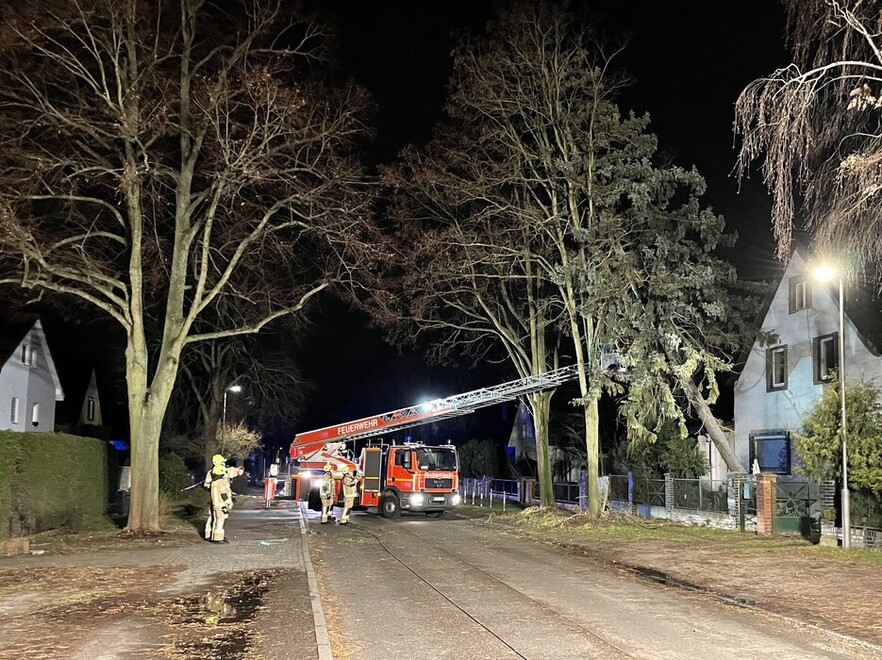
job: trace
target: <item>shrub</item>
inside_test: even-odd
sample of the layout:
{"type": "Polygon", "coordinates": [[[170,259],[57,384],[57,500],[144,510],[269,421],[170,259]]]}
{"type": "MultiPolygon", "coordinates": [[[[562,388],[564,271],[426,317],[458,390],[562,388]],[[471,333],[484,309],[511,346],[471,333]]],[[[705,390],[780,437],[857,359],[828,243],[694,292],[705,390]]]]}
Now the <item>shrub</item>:
{"type": "Polygon", "coordinates": [[[190,479],[190,474],[184,461],[177,453],[171,452],[162,456],[159,461],[159,486],[161,491],[168,493],[176,493],[189,485],[190,479]]]}

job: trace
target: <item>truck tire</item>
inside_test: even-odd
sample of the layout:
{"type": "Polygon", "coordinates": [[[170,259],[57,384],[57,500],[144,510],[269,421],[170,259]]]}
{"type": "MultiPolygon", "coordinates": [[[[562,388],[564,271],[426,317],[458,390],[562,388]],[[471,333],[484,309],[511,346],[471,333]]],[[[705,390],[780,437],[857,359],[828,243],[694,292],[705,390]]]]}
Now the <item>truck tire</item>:
{"type": "Polygon", "coordinates": [[[385,518],[390,519],[398,517],[401,513],[399,497],[395,493],[391,492],[386,492],[381,500],[380,507],[381,515],[385,518]]]}
{"type": "Polygon", "coordinates": [[[314,511],[321,511],[322,509],[321,499],[317,488],[311,488],[308,494],[308,509],[314,511]]]}

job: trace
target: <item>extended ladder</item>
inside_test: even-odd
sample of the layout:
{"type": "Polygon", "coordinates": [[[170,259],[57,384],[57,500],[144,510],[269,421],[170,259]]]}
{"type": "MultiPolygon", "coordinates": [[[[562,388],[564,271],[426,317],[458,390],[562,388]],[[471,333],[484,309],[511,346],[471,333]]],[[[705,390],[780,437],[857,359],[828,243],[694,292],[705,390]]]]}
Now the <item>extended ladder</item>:
{"type": "Polygon", "coordinates": [[[315,452],[320,446],[333,441],[348,441],[380,435],[393,429],[398,430],[470,413],[481,408],[512,400],[522,395],[554,388],[577,377],[579,369],[574,365],[501,384],[419,404],[374,416],[297,434],[290,448],[290,456],[296,459],[315,452]]]}

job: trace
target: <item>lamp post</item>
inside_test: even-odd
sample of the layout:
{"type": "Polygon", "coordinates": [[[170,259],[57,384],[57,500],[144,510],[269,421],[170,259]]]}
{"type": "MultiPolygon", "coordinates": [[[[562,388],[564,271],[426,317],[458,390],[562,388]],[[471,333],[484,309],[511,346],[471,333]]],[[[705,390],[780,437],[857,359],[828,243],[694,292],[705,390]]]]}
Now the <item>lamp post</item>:
{"type": "Polygon", "coordinates": [[[242,389],[240,385],[232,385],[224,390],[223,396],[222,409],[222,430],[221,428],[222,438],[225,433],[226,422],[227,400],[227,392],[239,393],[242,389]]]}
{"type": "Polygon", "coordinates": [[[839,309],[838,364],[838,374],[840,398],[840,420],[842,467],[842,486],[841,495],[842,517],[842,548],[850,548],[851,527],[850,522],[850,498],[848,486],[847,449],[846,387],[845,380],[845,358],[844,343],[845,325],[844,320],[845,288],[843,274],[835,268],[826,265],[817,267],[814,272],[816,278],[821,281],[831,281],[834,276],[838,278],[839,309]]]}

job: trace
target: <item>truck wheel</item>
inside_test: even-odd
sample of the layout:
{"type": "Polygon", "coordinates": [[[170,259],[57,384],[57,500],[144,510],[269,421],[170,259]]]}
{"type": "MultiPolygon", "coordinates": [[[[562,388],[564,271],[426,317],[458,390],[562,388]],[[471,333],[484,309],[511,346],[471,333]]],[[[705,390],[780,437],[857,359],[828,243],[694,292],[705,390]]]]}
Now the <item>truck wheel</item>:
{"type": "Polygon", "coordinates": [[[425,515],[430,518],[438,518],[442,517],[445,513],[444,511],[437,511],[433,512],[426,512],[425,515]]]}
{"type": "Polygon", "coordinates": [[[382,516],[389,519],[394,518],[400,515],[400,502],[398,496],[392,492],[388,492],[383,495],[380,507],[382,516]]]}
{"type": "Polygon", "coordinates": [[[322,511],[322,506],[319,492],[317,488],[314,488],[309,491],[308,496],[308,509],[314,511],[322,511]]]}

